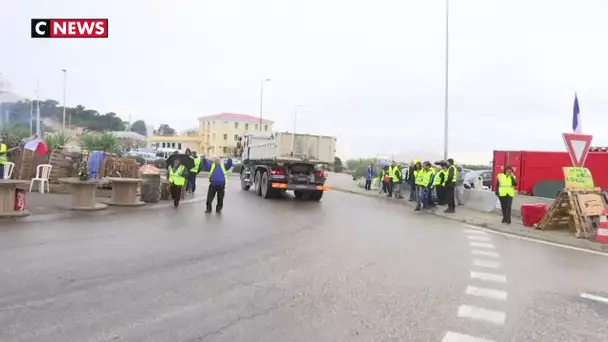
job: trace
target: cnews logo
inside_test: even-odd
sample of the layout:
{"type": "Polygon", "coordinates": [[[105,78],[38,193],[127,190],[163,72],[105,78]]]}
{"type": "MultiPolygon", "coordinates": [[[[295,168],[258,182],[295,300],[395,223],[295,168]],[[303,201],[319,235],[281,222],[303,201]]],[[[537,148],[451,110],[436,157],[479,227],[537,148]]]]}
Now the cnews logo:
{"type": "Polygon", "coordinates": [[[31,38],[108,38],[108,19],[31,19],[31,38]]]}

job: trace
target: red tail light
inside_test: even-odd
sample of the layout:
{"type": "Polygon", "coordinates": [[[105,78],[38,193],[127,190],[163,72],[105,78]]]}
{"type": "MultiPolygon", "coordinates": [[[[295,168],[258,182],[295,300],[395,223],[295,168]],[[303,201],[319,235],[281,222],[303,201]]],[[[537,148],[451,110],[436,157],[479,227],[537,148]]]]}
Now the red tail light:
{"type": "Polygon", "coordinates": [[[316,171],[316,173],[315,173],[317,177],[324,178],[326,178],[325,173],[322,171],[316,171]]]}
{"type": "Polygon", "coordinates": [[[271,175],[284,175],[285,173],[286,172],[282,169],[271,169],[270,172],[271,175]]]}

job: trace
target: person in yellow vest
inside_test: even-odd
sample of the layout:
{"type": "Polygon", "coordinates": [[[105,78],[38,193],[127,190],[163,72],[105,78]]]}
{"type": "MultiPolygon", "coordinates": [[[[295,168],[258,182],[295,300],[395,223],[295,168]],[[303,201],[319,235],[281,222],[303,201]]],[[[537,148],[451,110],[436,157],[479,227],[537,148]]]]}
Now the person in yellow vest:
{"type": "Polygon", "coordinates": [[[407,176],[407,183],[408,183],[410,187],[410,191],[409,200],[411,202],[415,201],[416,197],[417,190],[416,189],[416,185],[415,181],[417,172],[421,169],[421,165],[419,161],[418,160],[414,160],[411,164],[408,169],[407,176]]]}
{"type": "Polygon", "coordinates": [[[192,151],[190,154],[190,158],[194,161],[194,166],[189,170],[188,181],[187,185],[188,187],[187,191],[191,194],[194,195],[196,188],[196,179],[197,175],[200,171],[201,159],[197,155],[196,151],[192,151]]]}
{"type": "Polygon", "coordinates": [[[178,158],[175,158],[173,165],[169,165],[167,171],[169,181],[171,184],[171,188],[170,192],[174,202],[174,208],[178,208],[181,197],[181,194],[184,186],[185,186],[188,173],[184,166],[183,166],[178,158]]]}
{"type": "Polygon", "coordinates": [[[450,157],[447,161],[447,174],[446,179],[444,183],[445,191],[445,202],[448,207],[444,212],[447,213],[455,213],[455,188],[457,183],[458,177],[458,172],[457,168],[454,164],[454,160],[450,157]]]}
{"type": "Polygon", "coordinates": [[[389,181],[388,184],[388,193],[387,197],[392,197],[395,186],[395,173],[397,169],[397,167],[396,162],[393,160],[388,168],[389,181]]]}
{"type": "Polygon", "coordinates": [[[511,224],[511,215],[512,205],[513,199],[515,195],[515,187],[517,183],[516,177],[514,176],[512,167],[508,166],[505,170],[505,173],[498,173],[496,183],[496,188],[495,192],[499,199],[501,205],[503,220],[502,218],[502,223],[511,224]]]}
{"type": "Polygon", "coordinates": [[[428,181],[426,174],[430,172],[430,164],[427,160],[422,164],[422,168],[416,173],[415,183],[417,191],[416,199],[417,203],[415,211],[419,211],[423,208],[426,209],[427,207],[426,196],[428,181]]]}
{"type": "Polygon", "coordinates": [[[444,160],[437,163],[441,168],[436,174],[435,177],[434,184],[437,195],[437,205],[441,206],[445,205],[445,189],[444,184],[446,179],[447,173],[447,164],[444,160]]]}
{"type": "Polygon", "coordinates": [[[7,146],[4,142],[2,137],[0,137],[0,179],[4,179],[4,171],[6,166],[8,162],[8,157],[7,155],[8,151],[7,146]]]}
{"type": "Polygon", "coordinates": [[[435,207],[435,202],[434,204],[433,197],[434,179],[436,175],[436,173],[435,169],[431,166],[430,162],[428,162],[429,167],[427,171],[425,172],[424,177],[424,182],[426,187],[425,196],[425,200],[426,208],[429,209],[435,207]]]}
{"type": "Polygon", "coordinates": [[[212,203],[217,193],[216,213],[220,214],[223,209],[223,202],[225,194],[225,188],[228,181],[228,172],[233,163],[232,159],[230,158],[224,163],[219,157],[215,157],[214,162],[212,162],[203,157],[202,161],[209,171],[209,187],[207,192],[206,207],[205,213],[210,213],[212,210],[212,203]]]}
{"type": "Polygon", "coordinates": [[[402,190],[404,178],[403,172],[400,166],[396,164],[396,166],[393,173],[393,186],[394,194],[395,198],[399,199],[403,199],[404,198],[402,195],[402,190]]]}

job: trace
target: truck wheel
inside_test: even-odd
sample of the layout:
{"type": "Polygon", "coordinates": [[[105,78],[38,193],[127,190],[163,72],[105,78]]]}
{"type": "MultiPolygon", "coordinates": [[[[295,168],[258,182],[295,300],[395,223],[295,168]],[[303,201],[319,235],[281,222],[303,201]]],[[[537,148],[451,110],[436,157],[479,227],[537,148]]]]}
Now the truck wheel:
{"type": "Polygon", "coordinates": [[[271,185],[268,178],[268,173],[264,172],[262,175],[261,186],[260,184],[261,190],[261,196],[266,199],[271,198],[273,194],[273,189],[270,187],[271,185]]]}
{"type": "Polygon", "coordinates": [[[247,183],[244,178],[244,176],[245,175],[241,174],[241,186],[242,190],[248,191],[250,189],[251,185],[252,184],[247,184],[247,183]]]}
{"type": "Polygon", "coordinates": [[[324,191],[313,191],[315,192],[311,192],[309,198],[310,201],[320,201],[322,198],[324,191]]]}
{"type": "Polygon", "coordinates": [[[259,196],[261,196],[262,195],[261,190],[261,171],[257,171],[255,175],[255,193],[259,196]]]}
{"type": "Polygon", "coordinates": [[[297,199],[301,199],[303,195],[303,193],[301,191],[297,190],[295,190],[294,193],[294,197],[297,199]]]}

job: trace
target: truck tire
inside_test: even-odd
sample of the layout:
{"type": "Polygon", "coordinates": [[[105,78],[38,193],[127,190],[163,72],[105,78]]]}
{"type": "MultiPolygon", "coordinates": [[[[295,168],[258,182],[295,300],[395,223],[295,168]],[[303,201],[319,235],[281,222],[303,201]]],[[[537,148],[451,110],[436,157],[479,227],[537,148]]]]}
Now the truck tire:
{"type": "Polygon", "coordinates": [[[294,197],[297,199],[301,199],[303,195],[303,193],[302,192],[298,190],[294,190],[294,197]]]}
{"type": "Polygon", "coordinates": [[[263,172],[261,178],[261,182],[260,186],[261,192],[261,196],[266,199],[272,198],[274,193],[273,188],[271,188],[271,182],[269,182],[269,177],[267,172],[263,172]]]}
{"type": "Polygon", "coordinates": [[[309,198],[310,201],[319,201],[322,199],[324,191],[313,191],[315,192],[311,192],[309,198]]]}
{"type": "Polygon", "coordinates": [[[260,170],[255,173],[255,191],[256,195],[260,196],[262,195],[261,190],[261,177],[262,171],[260,170]]]}
{"type": "Polygon", "coordinates": [[[241,175],[241,186],[242,190],[248,191],[250,189],[251,185],[252,184],[247,184],[244,178],[244,174],[242,172],[241,175]]]}

